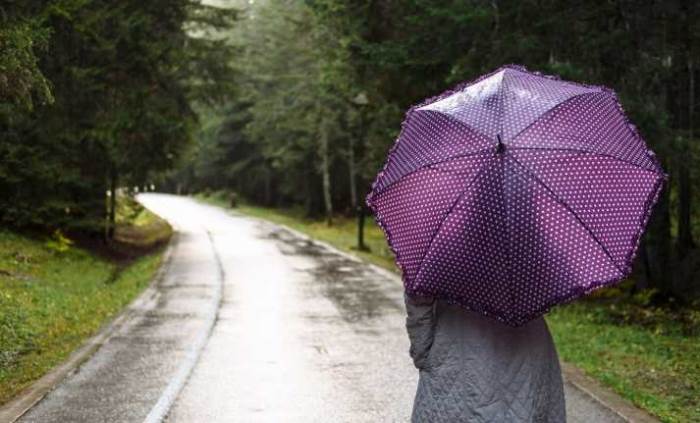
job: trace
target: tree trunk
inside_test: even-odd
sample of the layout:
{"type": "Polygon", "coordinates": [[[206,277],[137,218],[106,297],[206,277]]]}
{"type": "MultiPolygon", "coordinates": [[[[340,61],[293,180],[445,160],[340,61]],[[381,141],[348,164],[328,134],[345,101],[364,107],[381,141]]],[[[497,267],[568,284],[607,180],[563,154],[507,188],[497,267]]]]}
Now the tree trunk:
{"type": "Polygon", "coordinates": [[[117,197],[118,174],[117,170],[115,166],[113,166],[110,172],[110,189],[109,210],[107,226],[107,240],[111,240],[114,238],[114,234],[116,222],[116,210],[117,202],[116,195],[117,197]]]}
{"type": "Polygon", "coordinates": [[[321,119],[319,135],[320,137],[320,143],[321,167],[323,193],[326,217],[327,224],[332,224],[332,220],[333,208],[332,204],[330,170],[329,144],[328,135],[327,121],[325,117],[321,119]]]}
{"type": "Polygon", "coordinates": [[[355,160],[354,147],[354,138],[351,133],[349,138],[348,153],[349,184],[351,201],[349,201],[354,212],[357,207],[357,195],[356,172],[355,160]]]}
{"type": "Polygon", "coordinates": [[[643,254],[642,258],[646,261],[644,268],[648,280],[647,286],[657,289],[662,296],[667,297],[671,295],[672,283],[670,272],[672,259],[671,250],[670,227],[669,198],[669,189],[664,189],[660,196],[650,220],[645,238],[643,254]]]}
{"type": "Polygon", "coordinates": [[[264,203],[267,207],[273,205],[272,194],[272,178],[270,169],[266,166],[264,169],[264,203]]]}
{"type": "Polygon", "coordinates": [[[639,257],[639,267],[642,269],[637,273],[638,277],[635,278],[635,284],[630,294],[634,294],[645,289],[649,288],[651,277],[651,270],[646,236],[644,236],[640,244],[638,253],[639,257]]]}
{"type": "Polygon", "coordinates": [[[678,228],[677,251],[679,260],[682,260],[686,255],[694,246],[694,242],[692,234],[691,215],[692,192],[690,171],[688,163],[689,149],[689,144],[693,143],[694,133],[693,129],[694,99],[694,90],[695,88],[693,60],[691,56],[688,56],[687,68],[689,73],[688,88],[688,134],[687,139],[683,139],[680,151],[679,169],[678,192],[678,228]]]}
{"type": "MultiPolygon", "coordinates": [[[[669,180],[660,194],[648,224],[647,230],[640,246],[640,253],[644,271],[644,283],[638,283],[638,288],[652,288],[657,290],[663,298],[671,295],[673,282],[670,274],[672,255],[672,245],[669,203],[669,196],[671,184],[669,180]]],[[[659,103],[668,107],[668,89],[670,80],[662,85],[659,103]]],[[[667,29],[666,22],[666,16],[664,13],[663,20],[662,56],[666,57],[667,53],[666,42],[667,29]]],[[[675,134],[666,131],[664,138],[669,141],[675,134]]],[[[662,168],[667,168],[665,159],[661,159],[662,168]]],[[[665,74],[667,79],[670,75],[670,68],[669,74],[665,74]]]]}

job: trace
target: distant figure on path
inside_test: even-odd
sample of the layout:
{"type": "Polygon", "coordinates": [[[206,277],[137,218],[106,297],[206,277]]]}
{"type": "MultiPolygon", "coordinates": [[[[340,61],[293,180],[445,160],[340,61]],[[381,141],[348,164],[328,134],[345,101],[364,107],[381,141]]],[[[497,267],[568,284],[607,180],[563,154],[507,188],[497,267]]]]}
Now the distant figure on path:
{"type": "Polygon", "coordinates": [[[558,423],[566,421],[564,390],[558,356],[546,323],[541,316],[516,329],[466,309],[427,297],[414,297],[404,294],[407,313],[406,325],[410,341],[410,354],[420,373],[412,416],[413,423],[504,422],[535,422],[558,423]]]}

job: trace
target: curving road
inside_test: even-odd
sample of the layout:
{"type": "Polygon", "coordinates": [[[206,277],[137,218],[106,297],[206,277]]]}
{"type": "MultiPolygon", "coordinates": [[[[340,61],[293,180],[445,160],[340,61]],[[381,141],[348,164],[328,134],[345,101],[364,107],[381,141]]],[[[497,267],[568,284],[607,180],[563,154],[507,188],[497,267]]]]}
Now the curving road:
{"type": "MultiPolygon", "coordinates": [[[[141,195],[142,203],[171,222],[179,232],[161,278],[132,311],[130,317],[92,357],[22,418],[21,422],[148,422],[164,419],[170,422],[403,422],[408,420],[417,376],[408,357],[400,281],[396,276],[272,224],[195,202],[187,198],[157,194],[141,195]]],[[[613,414],[567,384],[567,410],[570,422],[620,422],[613,414]]]]}

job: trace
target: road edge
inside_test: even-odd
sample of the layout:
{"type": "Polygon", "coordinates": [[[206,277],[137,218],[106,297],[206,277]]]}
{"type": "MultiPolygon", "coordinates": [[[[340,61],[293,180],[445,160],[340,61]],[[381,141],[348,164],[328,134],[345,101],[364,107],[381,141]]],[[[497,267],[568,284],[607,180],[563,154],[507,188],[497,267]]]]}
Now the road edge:
{"type": "Polygon", "coordinates": [[[604,386],[589,376],[582,370],[575,366],[569,363],[561,361],[562,372],[565,380],[576,389],[582,393],[616,414],[625,421],[632,423],[657,423],[661,421],[646,411],[636,406],[630,401],[622,397],[610,389],[604,386]]]}
{"type": "Polygon", "coordinates": [[[156,287],[162,279],[170,265],[173,251],[178,241],[178,233],[175,229],[172,235],[168,241],[161,265],[145,290],[126,306],[113,318],[104,324],[97,333],[84,342],[78,349],[71,353],[67,359],[50,370],[43,376],[31,384],[11,400],[0,407],[0,422],[14,423],[45,397],[50,392],[91,357],[103,345],[108,341],[136,310],[155,298],[158,294],[156,287]]]}
{"type": "Polygon", "coordinates": [[[175,373],[171,378],[169,383],[161,393],[157,402],[153,406],[143,421],[143,423],[160,423],[167,417],[171,410],[174,403],[184,388],[199,361],[219,319],[219,312],[222,306],[225,277],[225,272],[220,255],[211,232],[207,230],[206,233],[212,249],[218,270],[218,280],[212,306],[207,316],[208,321],[205,330],[199,334],[188,350],[184,359],[181,360],[175,373]]]}
{"type": "MultiPolygon", "coordinates": [[[[581,369],[568,362],[560,361],[564,380],[579,391],[624,420],[631,423],[657,423],[661,421],[621,396],[584,373],[581,369]]],[[[350,253],[333,246],[324,241],[316,239],[284,224],[236,211],[228,210],[218,207],[230,213],[233,212],[237,215],[278,226],[311,243],[321,246],[355,262],[361,262],[370,266],[374,270],[390,279],[401,283],[400,277],[397,273],[390,271],[350,253]]],[[[218,206],[207,204],[214,207],[218,206]]]]}

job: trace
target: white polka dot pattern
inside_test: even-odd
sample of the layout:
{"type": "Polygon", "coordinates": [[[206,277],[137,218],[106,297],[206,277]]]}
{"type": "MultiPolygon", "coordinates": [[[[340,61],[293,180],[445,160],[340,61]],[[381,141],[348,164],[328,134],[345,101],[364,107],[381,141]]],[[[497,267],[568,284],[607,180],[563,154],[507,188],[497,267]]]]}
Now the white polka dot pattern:
{"type": "Polygon", "coordinates": [[[658,161],[625,115],[614,93],[608,88],[573,83],[531,72],[510,64],[472,82],[467,82],[409,109],[400,134],[366,200],[385,233],[402,275],[408,294],[433,295],[516,326],[542,314],[555,304],[572,300],[599,287],[617,282],[630,273],[642,233],[666,177],[658,161]]]}
{"type": "Polygon", "coordinates": [[[404,277],[412,279],[418,270],[428,245],[440,226],[444,217],[462,192],[474,177],[487,163],[487,158],[483,155],[474,155],[425,167],[403,178],[384,191],[382,195],[383,201],[392,205],[383,215],[383,223],[392,228],[395,237],[402,240],[404,245],[401,253],[402,259],[399,263],[404,277]]]}
{"type": "Polygon", "coordinates": [[[385,173],[377,185],[377,189],[383,189],[402,177],[428,164],[445,161],[451,158],[469,155],[481,151],[491,150],[492,141],[483,135],[474,131],[462,123],[442,114],[429,111],[414,111],[409,114],[403,128],[403,134],[405,139],[420,139],[425,141],[418,143],[397,143],[393,152],[394,162],[393,166],[385,169],[385,173]]]}
{"type": "Polygon", "coordinates": [[[608,90],[579,96],[559,105],[523,131],[511,142],[512,148],[520,148],[573,151],[581,151],[605,155],[629,162],[634,165],[656,171],[658,170],[657,163],[648,153],[646,146],[622,113],[614,93],[608,90]]]}

